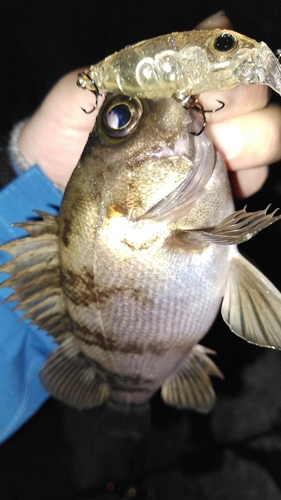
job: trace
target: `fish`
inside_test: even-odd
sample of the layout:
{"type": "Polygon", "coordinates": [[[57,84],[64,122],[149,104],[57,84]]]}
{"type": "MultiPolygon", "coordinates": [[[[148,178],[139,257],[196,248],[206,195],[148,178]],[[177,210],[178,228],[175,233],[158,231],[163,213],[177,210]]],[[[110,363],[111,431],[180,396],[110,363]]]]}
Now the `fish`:
{"type": "Polygon", "coordinates": [[[205,413],[211,411],[216,399],[211,376],[224,377],[211,357],[215,352],[199,343],[211,327],[220,309],[224,320],[232,332],[249,342],[261,346],[281,349],[281,294],[269,280],[239,253],[237,246],[280,219],[275,210],[266,209],[255,212],[235,210],[226,168],[220,155],[204,131],[199,135],[192,134],[194,120],[190,111],[174,98],[142,99],[121,94],[107,95],[98,116],[96,124],[67,186],[58,217],[38,211],[40,219],[19,223],[30,235],[2,245],[0,249],[13,257],[1,267],[1,271],[11,275],[2,285],[13,288],[14,292],[6,299],[18,302],[15,309],[24,311],[23,317],[51,335],[58,346],[49,356],[40,371],[40,380],[47,391],[56,398],[78,409],[90,408],[112,402],[127,408],[142,407],[159,389],[165,403],[179,409],[190,409],[205,413]]]}
{"type": "Polygon", "coordinates": [[[281,95],[281,68],[279,60],[264,42],[259,43],[255,40],[231,30],[211,29],[213,30],[196,30],[184,32],[177,32],[150,39],[125,48],[111,55],[78,75],[77,85],[82,88],[97,92],[121,93],[132,97],[149,98],[160,98],[171,97],[175,95],[179,98],[196,95],[204,92],[219,91],[232,88],[238,85],[266,84],[281,95]]]}

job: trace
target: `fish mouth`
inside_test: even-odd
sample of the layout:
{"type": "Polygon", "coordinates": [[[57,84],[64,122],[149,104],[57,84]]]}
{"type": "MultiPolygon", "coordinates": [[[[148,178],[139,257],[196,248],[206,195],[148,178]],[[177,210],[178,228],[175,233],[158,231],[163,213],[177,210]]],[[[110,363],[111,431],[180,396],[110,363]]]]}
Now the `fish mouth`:
{"type": "Polygon", "coordinates": [[[274,54],[264,42],[260,42],[257,48],[251,50],[250,53],[249,58],[245,59],[234,71],[236,74],[238,80],[243,84],[256,84],[267,85],[280,95],[281,93],[281,64],[274,54]]]}
{"type": "MultiPolygon", "coordinates": [[[[195,148],[195,156],[193,166],[183,181],[178,186],[162,199],[150,208],[136,220],[153,220],[162,221],[169,220],[169,222],[175,221],[186,215],[189,210],[201,195],[213,172],[215,164],[215,153],[213,145],[205,133],[194,136],[195,148]]],[[[163,155],[168,154],[168,151],[162,151],[163,155]]]]}

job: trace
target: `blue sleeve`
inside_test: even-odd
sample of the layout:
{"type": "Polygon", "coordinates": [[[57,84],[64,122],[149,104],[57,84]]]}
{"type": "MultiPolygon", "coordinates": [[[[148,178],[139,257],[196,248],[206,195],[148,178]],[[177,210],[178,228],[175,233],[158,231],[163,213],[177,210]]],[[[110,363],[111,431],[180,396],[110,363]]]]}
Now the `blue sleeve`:
{"type": "MultiPolygon", "coordinates": [[[[48,397],[39,380],[38,373],[47,356],[56,346],[51,338],[43,331],[38,331],[35,325],[29,325],[27,321],[18,321],[23,312],[19,311],[11,311],[16,302],[9,302],[3,305],[3,300],[12,293],[12,288],[0,288],[0,316],[1,320],[0,327],[0,442],[8,438],[36,412],[48,397]]],[[[0,191],[0,244],[27,234],[22,228],[12,227],[11,223],[24,221],[34,217],[33,209],[56,214],[61,203],[62,195],[44,175],[38,167],[34,166],[22,174],[0,191]]],[[[9,254],[0,251],[0,265],[10,258],[9,254]]],[[[0,282],[4,281],[9,275],[0,272],[0,282]]]]}

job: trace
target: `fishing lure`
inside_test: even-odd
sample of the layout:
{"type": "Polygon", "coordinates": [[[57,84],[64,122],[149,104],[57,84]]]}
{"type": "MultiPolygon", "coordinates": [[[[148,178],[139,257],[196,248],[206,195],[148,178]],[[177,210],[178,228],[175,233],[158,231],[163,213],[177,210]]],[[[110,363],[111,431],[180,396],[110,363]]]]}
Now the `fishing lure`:
{"type": "Polygon", "coordinates": [[[264,84],[281,94],[281,67],[279,61],[267,45],[230,30],[214,29],[216,30],[196,30],[165,35],[137,43],[111,55],[78,75],[77,86],[93,91],[97,96],[103,91],[115,94],[119,93],[142,98],[167,98],[174,96],[186,106],[189,98],[202,92],[227,90],[240,84],[264,84]]]}

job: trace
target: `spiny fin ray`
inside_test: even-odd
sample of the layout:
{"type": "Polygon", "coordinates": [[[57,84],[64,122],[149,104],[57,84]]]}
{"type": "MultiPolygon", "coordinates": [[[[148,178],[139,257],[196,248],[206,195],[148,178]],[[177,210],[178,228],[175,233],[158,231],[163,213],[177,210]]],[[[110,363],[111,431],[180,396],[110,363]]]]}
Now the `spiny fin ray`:
{"type": "Polygon", "coordinates": [[[66,336],[65,332],[69,331],[70,327],[60,280],[58,252],[58,228],[57,217],[43,212],[35,211],[44,219],[34,221],[15,224],[27,231],[30,235],[7,243],[1,246],[0,250],[10,253],[14,258],[1,266],[0,271],[12,275],[0,286],[14,288],[14,292],[4,302],[13,301],[19,302],[14,309],[23,310],[25,314],[22,318],[30,320],[41,329],[46,329],[49,335],[53,335],[57,343],[62,342],[66,336]]]}
{"type": "Polygon", "coordinates": [[[233,244],[237,245],[247,241],[257,234],[259,232],[277,221],[281,219],[281,215],[275,216],[277,209],[270,213],[267,213],[270,206],[269,204],[264,210],[253,212],[246,212],[246,207],[235,212],[221,221],[218,225],[213,228],[201,231],[200,230],[200,235],[203,240],[209,243],[225,244],[228,245],[233,244]]]}

